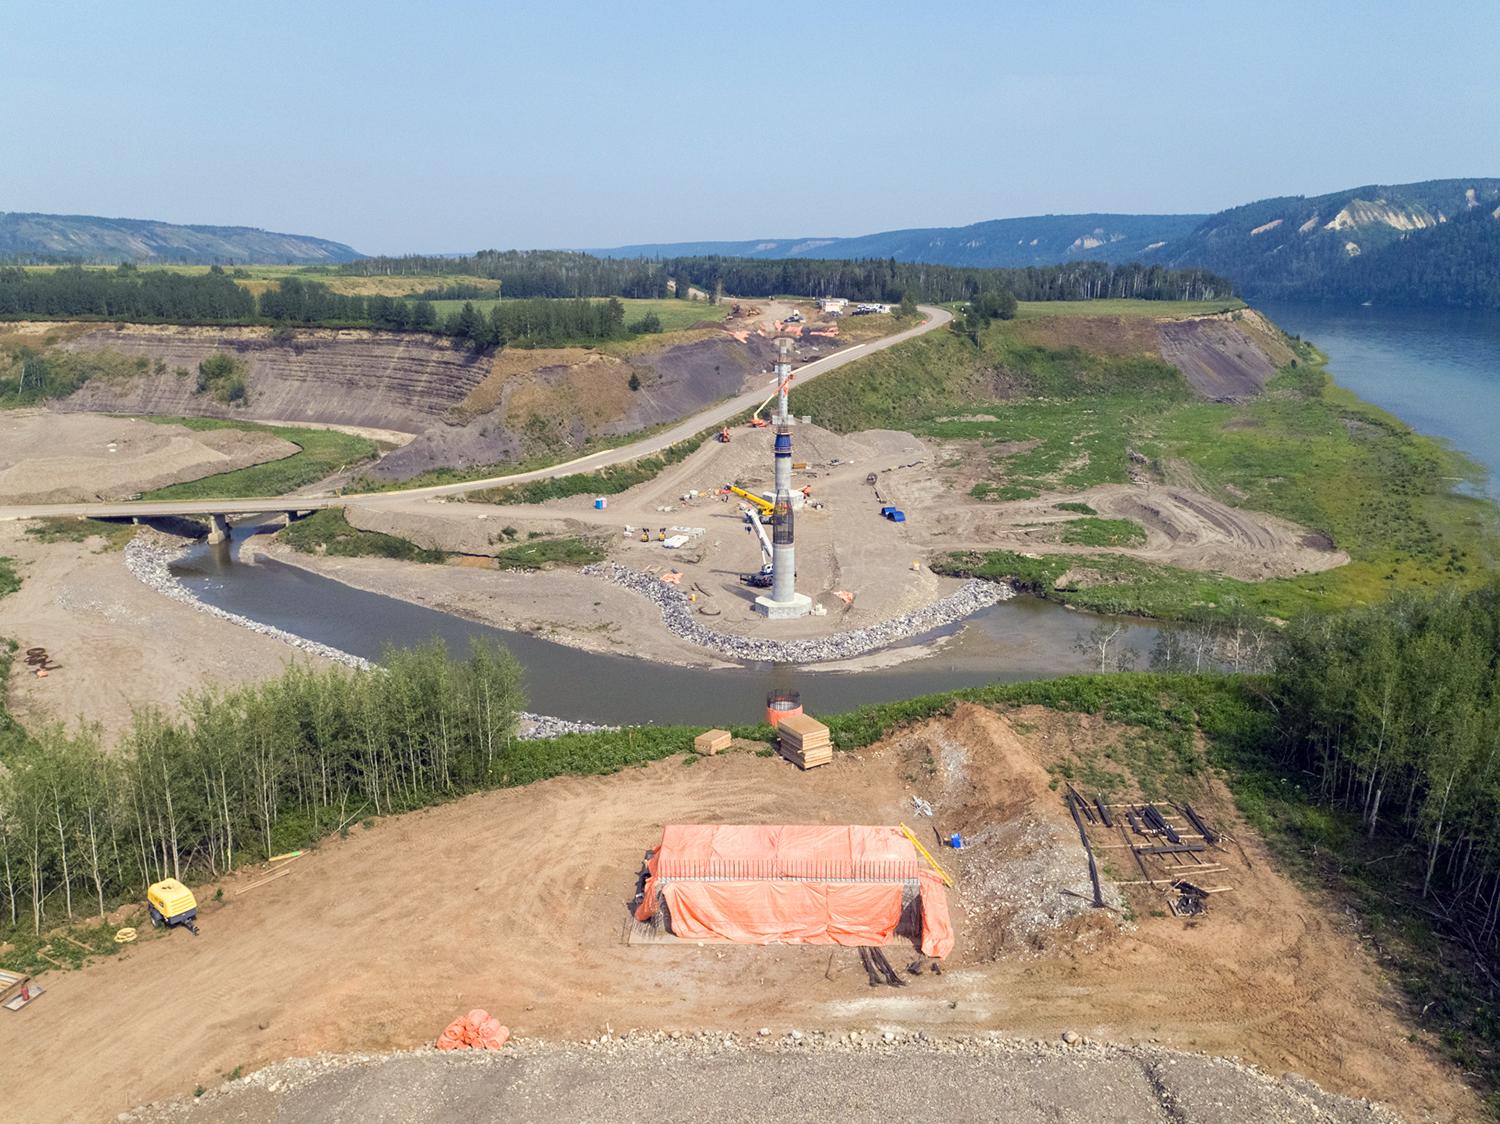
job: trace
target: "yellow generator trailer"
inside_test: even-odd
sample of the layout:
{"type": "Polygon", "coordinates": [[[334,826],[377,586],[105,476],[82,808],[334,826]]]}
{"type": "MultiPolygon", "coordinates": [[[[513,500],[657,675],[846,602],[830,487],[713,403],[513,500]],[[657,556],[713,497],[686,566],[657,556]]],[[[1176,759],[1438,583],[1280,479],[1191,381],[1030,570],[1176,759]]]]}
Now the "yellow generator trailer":
{"type": "Polygon", "coordinates": [[[148,912],[153,926],[185,927],[196,936],[199,932],[196,923],[197,903],[192,891],[177,879],[169,878],[151,885],[148,890],[148,912]]]}

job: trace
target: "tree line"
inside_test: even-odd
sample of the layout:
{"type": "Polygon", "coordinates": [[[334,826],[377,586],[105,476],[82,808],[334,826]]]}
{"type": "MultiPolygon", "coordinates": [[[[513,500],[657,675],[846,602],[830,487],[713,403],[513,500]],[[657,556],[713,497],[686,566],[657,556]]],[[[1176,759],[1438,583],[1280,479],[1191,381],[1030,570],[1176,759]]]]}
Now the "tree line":
{"type": "Polygon", "coordinates": [[[190,881],[217,878],[245,859],[259,860],[339,830],[365,817],[408,810],[479,788],[529,779],[534,768],[513,733],[524,697],[519,666],[503,648],[475,642],[465,660],[452,659],[438,641],[423,648],[388,652],[378,671],[292,669],[268,683],[190,698],[179,722],[155,710],[140,711],[118,746],[106,751],[97,730],[68,733],[59,725],[28,736],[16,729],[0,729],[5,768],[0,771],[0,909],[9,925],[26,924],[37,932],[63,919],[105,913],[113,900],[140,897],[148,885],[168,876],[190,881]]]}
{"type": "MultiPolygon", "coordinates": [[[[989,296],[1041,301],[1115,298],[1208,300],[1228,296],[1232,289],[1223,279],[1204,271],[1093,262],[1022,269],[986,269],[934,266],[882,260],[855,262],[812,260],[768,261],[705,257],[630,262],[557,252],[533,255],[512,253],[441,260],[450,271],[485,270],[496,273],[508,298],[489,319],[497,344],[603,340],[629,333],[612,304],[599,305],[585,298],[664,296],[669,277],[680,294],[692,290],[754,298],[786,293],[814,296],[836,295],[879,302],[972,301],[989,296]],[[501,263],[524,258],[526,269],[514,277],[501,263]],[[571,298],[573,304],[547,309],[558,298],[571,298]],[[642,270],[655,277],[651,285],[641,284],[642,270]]],[[[0,269],[0,317],[80,317],[147,322],[237,324],[260,323],[368,327],[441,333],[477,342],[491,330],[471,323],[477,309],[441,318],[431,300],[340,294],[324,283],[292,275],[257,296],[216,266],[199,275],[124,266],[111,270],[68,268],[53,270],[0,269]]]]}
{"type": "Polygon", "coordinates": [[[855,300],[896,303],[905,298],[938,302],[968,300],[986,292],[1008,292],[1021,300],[1084,300],[1088,299],[1213,300],[1233,295],[1233,285],[1222,277],[1202,269],[1171,269],[1158,265],[1085,262],[1011,269],[946,266],[881,259],[852,261],[809,259],[767,260],[711,256],[691,256],[656,259],[613,259],[566,251],[484,251],[459,258],[409,257],[370,258],[339,266],[340,272],[358,275],[419,275],[437,272],[498,280],[507,296],[581,296],[664,297],[671,280],[681,293],[687,287],[745,297],[765,297],[789,293],[808,296],[840,296],[855,300]]]}
{"type": "Polygon", "coordinates": [[[1406,838],[1420,852],[1421,896],[1441,898],[1446,913],[1481,947],[1493,952],[1500,927],[1500,580],[1470,592],[1398,598],[1376,607],[1295,622],[1277,651],[1270,689],[1283,767],[1310,775],[1319,799],[1356,812],[1370,836],[1383,829],[1406,838]]]}
{"type": "Polygon", "coordinates": [[[660,320],[651,314],[627,325],[624,306],[616,299],[601,300],[537,298],[499,302],[488,315],[469,304],[443,318],[430,300],[339,294],[323,283],[291,276],[256,297],[218,269],[196,275],[142,270],[127,266],[114,270],[65,269],[53,271],[0,270],[0,316],[87,317],[153,322],[192,323],[268,323],[284,325],[364,326],[401,331],[419,331],[451,336],[477,347],[597,342],[660,330],[660,320]]]}

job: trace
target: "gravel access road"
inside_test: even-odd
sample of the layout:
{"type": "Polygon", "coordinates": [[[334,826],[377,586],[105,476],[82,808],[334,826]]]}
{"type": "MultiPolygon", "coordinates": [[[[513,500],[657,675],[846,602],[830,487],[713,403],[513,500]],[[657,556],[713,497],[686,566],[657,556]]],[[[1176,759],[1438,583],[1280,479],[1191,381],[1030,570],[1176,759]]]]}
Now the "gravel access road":
{"type": "Polygon", "coordinates": [[[1052,1044],[1003,1039],[928,1040],[870,1031],[743,1042],[725,1035],[604,1037],[582,1046],[521,1042],[495,1054],[439,1053],[433,1049],[381,1056],[298,1059],[276,1064],[197,1098],[143,1107],[121,1121],[244,1124],[354,1121],[423,1124],[457,1120],[474,1122],[571,1121],[630,1124],[643,1119],[764,1124],[807,1121],[1004,1121],[1008,1124],[1253,1124],[1391,1124],[1400,1118],[1367,1102],[1333,1096],[1295,1075],[1277,1079],[1233,1061],[1143,1047],[1052,1044]]]}

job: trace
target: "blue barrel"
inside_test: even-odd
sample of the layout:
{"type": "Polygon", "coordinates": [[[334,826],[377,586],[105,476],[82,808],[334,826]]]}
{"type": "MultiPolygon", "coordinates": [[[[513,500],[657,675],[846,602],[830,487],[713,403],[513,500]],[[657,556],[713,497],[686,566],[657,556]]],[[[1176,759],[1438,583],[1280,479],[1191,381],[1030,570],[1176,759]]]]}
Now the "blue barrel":
{"type": "Polygon", "coordinates": [[[954,849],[961,849],[963,845],[963,841],[961,835],[958,833],[953,833],[950,838],[949,842],[951,847],[954,849]]]}

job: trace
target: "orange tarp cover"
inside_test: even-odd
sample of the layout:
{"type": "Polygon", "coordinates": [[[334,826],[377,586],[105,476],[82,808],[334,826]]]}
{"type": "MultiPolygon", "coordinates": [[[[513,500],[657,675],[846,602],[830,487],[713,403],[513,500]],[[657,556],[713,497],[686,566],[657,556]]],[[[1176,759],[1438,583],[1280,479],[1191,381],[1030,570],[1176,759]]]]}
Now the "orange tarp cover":
{"type": "Polygon", "coordinates": [[[794,825],[668,825],[648,865],[648,881],[636,917],[645,922],[655,913],[658,893],[667,906],[673,935],[688,939],[720,939],[759,944],[778,942],[878,946],[890,940],[901,918],[903,881],[918,878],[917,852],[897,827],[794,825]]]}
{"type": "Polygon", "coordinates": [[[921,950],[924,955],[937,958],[945,958],[952,952],[954,945],[954,935],[949,914],[946,888],[938,875],[931,870],[923,869],[919,875],[922,933],[921,950]]]}

